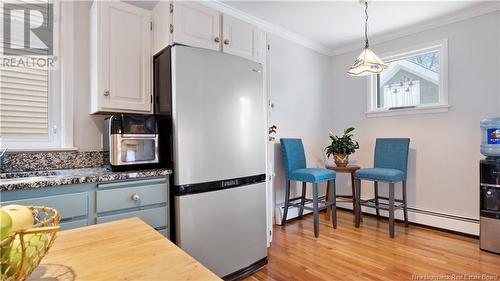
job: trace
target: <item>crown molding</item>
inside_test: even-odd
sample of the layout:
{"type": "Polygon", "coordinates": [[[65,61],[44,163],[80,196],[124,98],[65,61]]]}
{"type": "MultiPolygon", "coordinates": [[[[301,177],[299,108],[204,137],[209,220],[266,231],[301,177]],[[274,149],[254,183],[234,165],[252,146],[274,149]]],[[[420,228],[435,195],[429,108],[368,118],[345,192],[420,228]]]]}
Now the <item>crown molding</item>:
{"type": "MultiPolygon", "coordinates": [[[[276,35],[327,56],[335,56],[362,49],[364,42],[352,42],[347,44],[342,47],[334,48],[330,48],[320,43],[276,25],[244,12],[217,0],[200,1],[200,3],[222,13],[230,15],[245,21],[258,27],[269,33],[276,35]]],[[[393,40],[413,34],[429,30],[443,26],[500,10],[500,2],[496,1],[488,1],[473,7],[445,16],[424,22],[413,26],[400,29],[389,33],[371,37],[370,41],[371,45],[381,44],[393,40]]]]}
{"type": "Polygon", "coordinates": [[[200,1],[200,3],[211,8],[216,10],[222,13],[238,18],[256,26],[269,33],[271,33],[298,44],[313,50],[324,55],[332,56],[333,50],[317,42],[307,38],[303,36],[280,27],[244,12],[237,9],[221,2],[217,0],[212,0],[210,1],[200,1]]]}
{"type": "MultiPolygon", "coordinates": [[[[401,29],[390,33],[371,37],[370,41],[371,45],[374,45],[383,43],[403,37],[413,34],[429,30],[464,20],[494,12],[500,10],[500,2],[493,1],[481,4],[471,8],[467,9],[439,18],[432,20],[406,28],[401,29]]],[[[342,47],[338,48],[334,48],[330,55],[331,56],[336,56],[362,49],[364,42],[360,41],[356,43],[353,42],[342,47]]]]}

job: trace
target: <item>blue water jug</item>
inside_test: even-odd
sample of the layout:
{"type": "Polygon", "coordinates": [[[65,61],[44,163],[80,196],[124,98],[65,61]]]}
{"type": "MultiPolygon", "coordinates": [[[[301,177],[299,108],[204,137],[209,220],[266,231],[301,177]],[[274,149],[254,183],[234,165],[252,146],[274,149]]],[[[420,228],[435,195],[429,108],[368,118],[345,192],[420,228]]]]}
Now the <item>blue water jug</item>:
{"type": "Polygon", "coordinates": [[[500,157],[500,116],[495,118],[488,118],[481,120],[480,124],[482,136],[482,138],[480,150],[481,154],[482,154],[488,157],[500,157]]]}

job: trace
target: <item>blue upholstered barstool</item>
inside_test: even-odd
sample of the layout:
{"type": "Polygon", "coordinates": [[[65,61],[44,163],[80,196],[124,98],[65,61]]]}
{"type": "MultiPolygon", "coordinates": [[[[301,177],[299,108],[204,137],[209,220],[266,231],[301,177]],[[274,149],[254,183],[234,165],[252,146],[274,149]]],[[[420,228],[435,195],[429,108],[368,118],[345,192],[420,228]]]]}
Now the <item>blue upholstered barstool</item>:
{"type": "Polygon", "coordinates": [[[306,161],[304,149],[301,139],[282,138],[280,140],[286,175],[285,205],[282,220],[282,225],[285,225],[287,217],[288,207],[293,206],[299,208],[299,218],[301,218],[304,209],[313,211],[314,219],[314,233],[315,237],[319,237],[319,211],[328,208],[332,208],[332,224],[335,229],[337,225],[336,215],[335,188],[336,171],[320,168],[306,168],[306,161]],[[318,183],[326,181],[331,184],[330,193],[331,202],[318,201],[318,183]],[[302,182],[302,192],[301,197],[294,198],[290,198],[290,181],[298,181],[302,182]],[[306,183],[312,183],[313,189],[313,200],[305,198],[306,192],[306,183]],[[305,202],[313,202],[313,208],[305,206],[305,202]],[[319,208],[319,203],[324,203],[323,207],[319,208]],[[300,200],[300,203],[293,203],[292,201],[300,200]]]}
{"type": "Polygon", "coordinates": [[[361,169],[355,172],[356,186],[356,215],[355,226],[359,227],[362,213],[361,206],[371,207],[376,209],[377,218],[380,217],[379,209],[386,210],[389,212],[389,226],[390,238],[394,237],[394,210],[403,208],[405,225],[408,228],[407,199],[406,187],[408,155],[410,138],[382,138],[376,140],[374,163],[374,168],[367,168],[361,169]],[[375,199],[361,200],[361,180],[365,180],[374,181],[375,199]],[[382,197],[378,196],[378,182],[384,182],[389,183],[389,197],[382,197]],[[395,199],[394,193],[395,183],[402,182],[402,199],[395,199]],[[389,203],[380,203],[379,199],[387,200],[389,203]],[[396,206],[395,202],[401,203],[396,206]]]}

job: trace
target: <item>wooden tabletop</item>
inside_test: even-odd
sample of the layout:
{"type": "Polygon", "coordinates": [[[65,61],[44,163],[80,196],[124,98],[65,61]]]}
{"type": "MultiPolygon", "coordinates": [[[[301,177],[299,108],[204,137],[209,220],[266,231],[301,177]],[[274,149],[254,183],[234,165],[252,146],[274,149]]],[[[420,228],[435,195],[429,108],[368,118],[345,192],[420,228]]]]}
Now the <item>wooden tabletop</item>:
{"type": "Polygon", "coordinates": [[[41,265],[34,271],[28,280],[56,280],[60,281],[87,280],[222,280],[174,244],[141,220],[137,218],[123,220],[59,232],[54,244],[42,261],[41,265]]]}
{"type": "Polygon", "coordinates": [[[361,166],[353,165],[349,165],[345,167],[341,167],[333,165],[326,165],[326,168],[329,169],[334,170],[337,172],[343,173],[341,172],[348,173],[352,173],[361,168],[359,167],[361,166]]]}

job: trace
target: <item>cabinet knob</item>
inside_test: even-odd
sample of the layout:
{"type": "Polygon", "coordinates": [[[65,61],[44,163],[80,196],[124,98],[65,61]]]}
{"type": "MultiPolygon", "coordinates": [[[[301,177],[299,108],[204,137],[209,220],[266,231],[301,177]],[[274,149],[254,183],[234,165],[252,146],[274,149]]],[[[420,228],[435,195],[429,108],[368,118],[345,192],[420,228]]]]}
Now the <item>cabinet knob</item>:
{"type": "Polygon", "coordinates": [[[105,96],[109,96],[110,95],[110,91],[109,90],[105,90],[103,95],[105,96]]]}
{"type": "Polygon", "coordinates": [[[220,42],[220,38],[219,37],[215,37],[214,40],[214,42],[219,43],[220,42]]]}
{"type": "Polygon", "coordinates": [[[140,199],[140,198],[139,194],[136,193],[132,195],[131,198],[132,201],[139,201],[140,199]]]}
{"type": "Polygon", "coordinates": [[[229,45],[230,44],[230,40],[229,39],[225,39],[223,43],[226,45],[229,45]]]}

